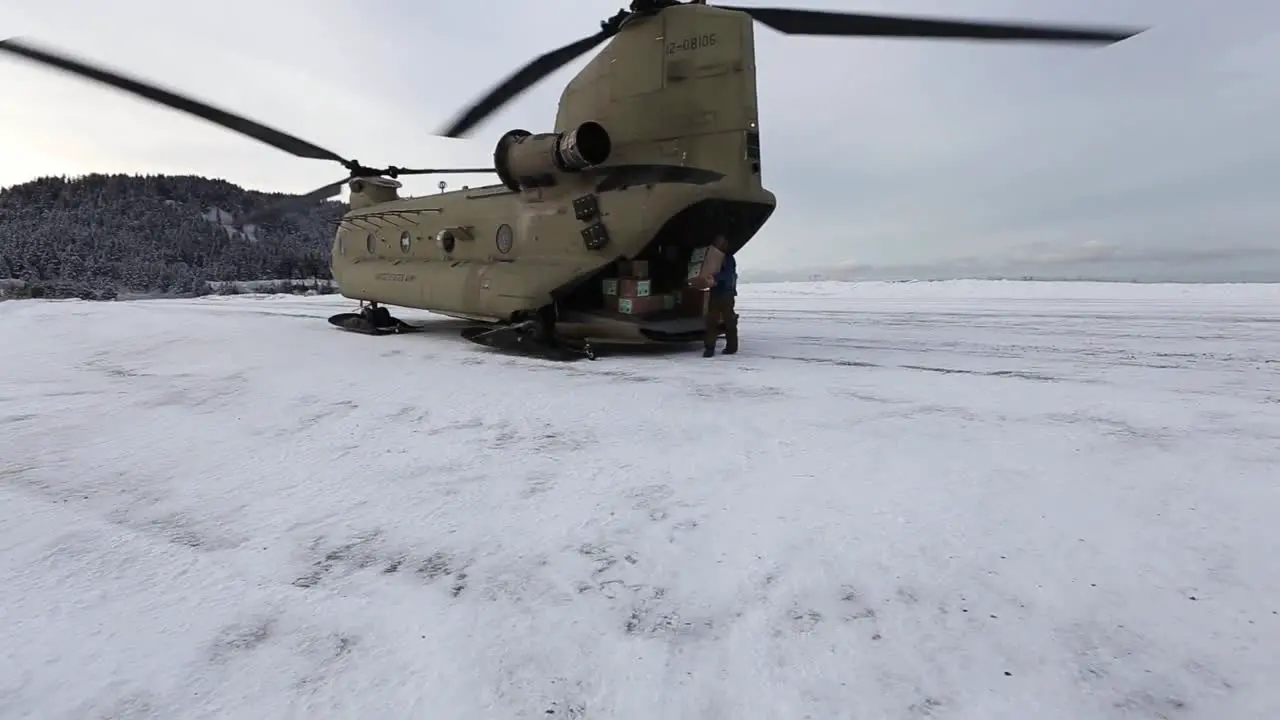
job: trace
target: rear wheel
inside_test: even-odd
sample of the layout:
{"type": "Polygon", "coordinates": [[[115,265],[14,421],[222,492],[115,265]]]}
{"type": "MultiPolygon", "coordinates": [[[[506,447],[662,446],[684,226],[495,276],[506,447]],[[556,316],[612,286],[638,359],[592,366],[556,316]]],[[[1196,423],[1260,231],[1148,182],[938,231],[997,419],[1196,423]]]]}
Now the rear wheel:
{"type": "Polygon", "coordinates": [[[371,305],[363,309],[362,313],[366,319],[376,328],[384,328],[393,326],[397,323],[387,308],[379,305],[371,305]]]}

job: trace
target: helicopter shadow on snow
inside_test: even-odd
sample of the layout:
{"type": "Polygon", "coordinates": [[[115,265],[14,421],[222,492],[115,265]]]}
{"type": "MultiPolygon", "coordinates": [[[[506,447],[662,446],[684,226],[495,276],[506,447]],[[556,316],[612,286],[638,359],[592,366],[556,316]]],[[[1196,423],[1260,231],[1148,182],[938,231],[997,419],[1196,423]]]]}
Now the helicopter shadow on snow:
{"type": "MultiPolygon", "coordinates": [[[[550,361],[558,363],[566,362],[589,361],[584,355],[570,351],[559,353],[542,353],[535,350],[526,351],[489,346],[469,340],[462,334],[465,329],[477,327],[477,323],[462,319],[425,316],[401,317],[401,319],[413,326],[414,331],[398,334],[392,333],[373,340],[384,340],[394,337],[413,338],[421,336],[430,343],[446,340],[454,341],[474,354],[463,359],[462,364],[481,364],[493,359],[526,359],[550,361]]],[[[624,358],[669,357],[691,354],[696,346],[700,353],[700,344],[686,344],[658,345],[605,345],[597,347],[598,358],[602,361],[611,358],[624,358]]],[[[381,355],[387,357],[404,354],[406,348],[401,345],[386,349],[381,355]]],[[[343,334],[362,334],[333,328],[343,334]]]]}
{"type": "Polygon", "coordinates": [[[701,353],[701,344],[696,342],[689,343],[677,343],[642,345],[632,345],[626,344],[610,345],[606,344],[599,347],[597,351],[602,359],[611,357],[626,358],[664,358],[688,356],[696,352],[701,353]]]}
{"type": "MultiPolygon", "coordinates": [[[[696,344],[664,344],[660,345],[604,344],[595,346],[596,362],[605,364],[610,360],[631,361],[648,359],[688,357],[696,352],[700,355],[702,345],[696,344]]],[[[564,363],[593,362],[583,354],[571,350],[542,352],[484,346],[474,342],[472,346],[478,353],[475,359],[463,361],[477,363],[484,362],[484,358],[503,358],[511,360],[525,359],[564,363]]]]}
{"type": "MultiPolygon", "coordinates": [[[[462,334],[463,330],[475,326],[474,322],[452,318],[424,317],[401,318],[415,328],[410,332],[389,334],[365,339],[377,343],[392,340],[393,345],[383,349],[380,354],[385,358],[404,354],[408,348],[400,343],[395,343],[392,339],[398,337],[413,343],[415,338],[425,342],[427,346],[450,340],[449,347],[455,347],[454,342],[462,346],[483,350],[488,349],[465,339],[462,334]]],[[[363,334],[337,328],[329,328],[341,335],[361,335],[363,334]]],[[[414,346],[415,351],[421,346],[414,346]]]]}

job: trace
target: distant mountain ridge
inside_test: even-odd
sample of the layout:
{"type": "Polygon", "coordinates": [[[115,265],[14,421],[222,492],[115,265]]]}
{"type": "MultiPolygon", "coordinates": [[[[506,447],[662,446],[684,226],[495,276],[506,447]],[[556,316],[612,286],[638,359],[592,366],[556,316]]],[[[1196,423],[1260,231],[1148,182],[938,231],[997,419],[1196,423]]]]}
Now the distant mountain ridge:
{"type": "Polygon", "coordinates": [[[206,294],[213,281],[244,281],[270,279],[330,279],[329,258],[335,224],[348,207],[343,202],[327,201],[244,229],[233,227],[231,219],[265,206],[285,195],[247,190],[227,181],[194,176],[94,174],[76,178],[46,177],[0,190],[0,282],[9,278],[10,295],[110,299],[122,292],[152,294],[206,294]]]}

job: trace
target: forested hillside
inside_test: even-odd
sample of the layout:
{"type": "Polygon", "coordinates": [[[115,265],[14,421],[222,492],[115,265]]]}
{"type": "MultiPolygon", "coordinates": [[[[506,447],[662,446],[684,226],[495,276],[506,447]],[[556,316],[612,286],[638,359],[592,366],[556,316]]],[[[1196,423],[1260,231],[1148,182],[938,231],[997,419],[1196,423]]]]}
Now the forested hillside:
{"type": "Polygon", "coordinates": [[[210,292],[210,282],[273,279],[329,278],[329,250],[336,221],[346,209],[345,204],[332,201],[280,216],[257,226],[233,227],[232,218],[262,207],[284,196],[247,190],[225,181],[192,176],[91,175],[78,178],[48,177],[0,190],[0,292],[21,296],[111,299],[122,293],[200,294],[210,292]]]}

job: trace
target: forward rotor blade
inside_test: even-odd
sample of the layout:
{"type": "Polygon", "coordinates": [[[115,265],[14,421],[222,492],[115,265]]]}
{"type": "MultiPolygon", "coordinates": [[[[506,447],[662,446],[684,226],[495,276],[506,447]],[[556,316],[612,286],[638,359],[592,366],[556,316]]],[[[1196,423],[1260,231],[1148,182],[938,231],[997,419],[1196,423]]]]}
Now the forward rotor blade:
{"type": "Polygon", "coordinates": [[[286,197],[266,207],[235,220],[235,224],[239,226],[255,223],[262,220],[282,214],[301,207],[317,203],[339,195],[343,186],[353,178],[349,177],[343,180],[317,189],[302,195],[286,197]]]}
{"type": "Polygon", "coordinates": [[[497,172],[492,168],[459,168],[437,169],[409,169],[393,168],[394,172],[389,174],[393,177],[411,175],[453,174],[471,174],[492,173],[497,172]]]}
{"type": "Polygon", "coordinates": [[[747,13],[757,21],[784,34],[801,35],[963,39],[1009,41],[1037,41],[1111,44],[1139,34],[1143,30],[979,22],[904,16],[892,16],[795,9],[718,6],[724,9],[747,13]]]}
{"type": "Polygon", "coordinates": [[[88,65],[80,61],[36,47],[27,42],[12,38],[0,41],[0,52],[8,53],[88,79],[111,86],[134,95],[195,116],[252,138],[299,157],[335,161],[350,167],[351,162],[330,151],[283,132],[195,100],[121,74],[88,65]]]}
{"type": "Polygon", "coordinates": [[[590,36],[547,53],[536,58],[493,89],[479,101],[462,113],[440,134],[446,137],[462,137],[483,120],[540,80],[593,48],[616,33],[616,29],[606,28],[590,36]]]}

